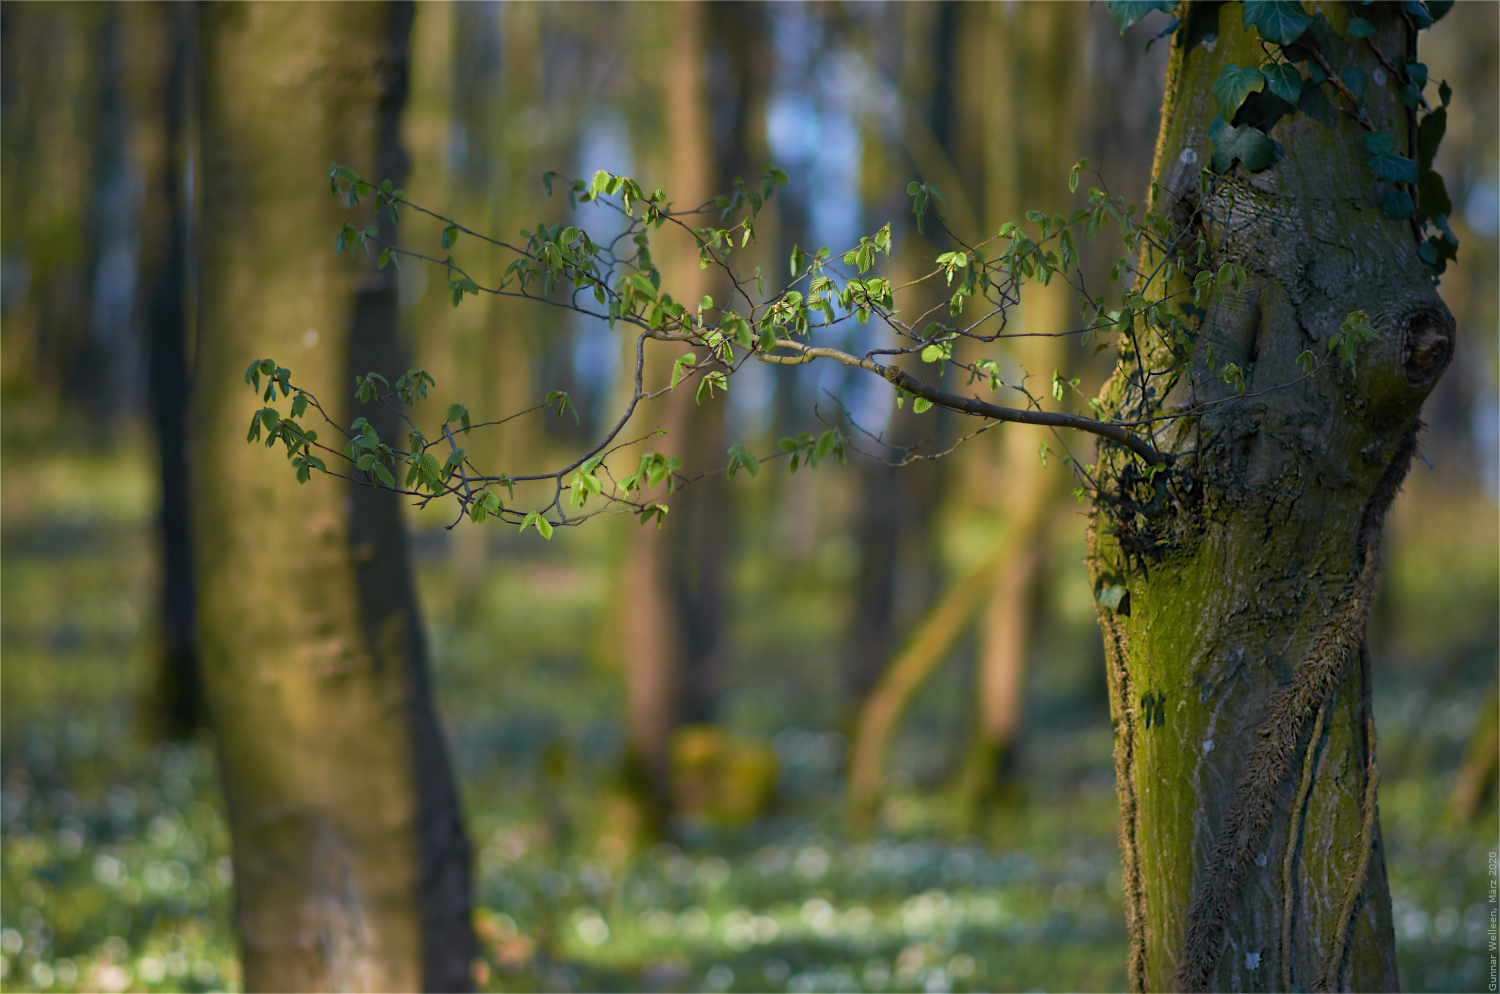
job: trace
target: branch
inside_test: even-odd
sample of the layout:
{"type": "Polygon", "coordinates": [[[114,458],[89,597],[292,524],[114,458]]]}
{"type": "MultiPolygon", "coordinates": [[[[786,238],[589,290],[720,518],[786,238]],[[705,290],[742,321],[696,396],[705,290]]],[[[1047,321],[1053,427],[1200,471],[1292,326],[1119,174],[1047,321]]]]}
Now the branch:
{"type": "Polygon", "coordinates": [[[756,354],[765,362],[806,362],[816,358],[830,358],[848,366],[860,368],[880,376],[896,386],[935,405],[964,414],[998,421],[1071,428],[1087,432],[1128,448],[1153,466],[1170,464],[1173,457],[1154,448],[1119,425],[1073,414],[1003,407],[983,401],[976,397],[964,397],[931,386],[893,365],[888,366],[834,348],[806,346],[783,338],[776,346],[796,349],[801,355],[794,357],[767,356],[761,353],[756,354]]]}

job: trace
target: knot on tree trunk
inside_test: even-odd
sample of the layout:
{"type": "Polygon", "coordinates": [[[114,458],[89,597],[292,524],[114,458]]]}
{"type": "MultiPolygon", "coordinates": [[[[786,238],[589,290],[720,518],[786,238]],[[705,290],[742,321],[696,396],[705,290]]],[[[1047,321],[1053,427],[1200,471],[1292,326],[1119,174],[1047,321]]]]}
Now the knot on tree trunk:
{"type": "Polygon", "coordinates": [[[1453,340],[1453,321],[1447,315],[1431,310],[1422,310],[1407,319],[1403,352],[1403,364],[1409,383],[1415,386],[1429,381],[1445,368],[1452,354],[1453,340]]]}

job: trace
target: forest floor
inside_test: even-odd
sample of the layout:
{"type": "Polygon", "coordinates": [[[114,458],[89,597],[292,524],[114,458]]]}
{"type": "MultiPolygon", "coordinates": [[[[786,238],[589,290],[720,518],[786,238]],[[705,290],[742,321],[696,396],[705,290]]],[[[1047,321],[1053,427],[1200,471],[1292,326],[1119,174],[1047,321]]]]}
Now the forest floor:
{"type": "MultiPolygon", "coordinates": [[[[793,565],[742,550],[734,564],[737,605],[721,720],[736,736],[774,749],[780,773],[767,811],[737,825],[682,819],[675,840],[628,862],[599,844],[620,762],[618,672],[609,666],[610,530],[545,546],[495,535],[480,561],[456,559],[439,533],[419,531],[415,539],[442,706],[460,769],[476,857],[484,987],[499,990],[1109,990],[1123,988],[1125,951],[1108,719],[1088,612],[1057,598],[1027,701],[1029,729],[1016,790],[977,837],[951,837],[942,787],[963,747],[968,677],[958,659],[920,696],[897,744],[880,835],[856,844],[842,835],[840,781],[847,707],[833,691],[849,594],[838,548],[793,565]]],[[[239,990],[228,839],[210,740],[150,745],[141,730],[153,669],[152,479],[143,448],[125,445],[105,454],[6,452],[0,558],[0,981],[7,990],[239,990]]],[[[1481,497],[1472,509],[1397,519],[1376,641],[1382,820],[1405,990],[1483,990],[1488,981],[1489,860],[1500,834],[1494,813],[1461,825],[1447,813],[1454,776],[1495,675],[1496,548],[1492,532],[1495,508],[1481,497]]]]}

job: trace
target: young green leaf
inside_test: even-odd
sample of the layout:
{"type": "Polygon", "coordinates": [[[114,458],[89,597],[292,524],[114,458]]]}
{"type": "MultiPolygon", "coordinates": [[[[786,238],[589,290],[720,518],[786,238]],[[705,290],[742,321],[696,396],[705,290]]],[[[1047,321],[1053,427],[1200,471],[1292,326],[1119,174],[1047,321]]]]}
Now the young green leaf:
{"type": "Polygon", "coordinates": [[[736,444],[727,449],[730,459],[727,469],[727,476],[732,479],[739,468],[743,467],[752,478],[758,475],[759,469],[759,460],[740,444],[736,444]]]}

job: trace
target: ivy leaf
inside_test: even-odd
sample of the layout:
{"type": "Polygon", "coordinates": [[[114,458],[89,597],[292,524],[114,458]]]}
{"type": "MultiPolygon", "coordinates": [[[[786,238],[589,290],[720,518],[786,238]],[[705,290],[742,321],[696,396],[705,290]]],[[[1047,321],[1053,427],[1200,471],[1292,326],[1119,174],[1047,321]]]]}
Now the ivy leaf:
{"type": "Polygon", "coordinates": [[[1371,157],[1368,162],[1370,168],[1378,177],[1395,182],[1417,183],[1418,179],[1417,162],[1391,152],[1385,152],[1371,157]]]}
{"type": "Polygon", "coordinates": [[[1225,120],[1232,120],[1235,113],[1250,93],[1262,91],[1265,84],[1265,78],[1259,70],[1253,67],[1242,67],[1229,63],[1221,71],[1211,87],[1211,91],[1225,120]]]}
{"type": "Polygon", "coordinates": [[[1350,37],[1357,38],[1367,38],[1376,35],[1376,29],[1373,23],[1361,17],[1352,17],[1349,22],[1347,32],[1350,37]]]}
{"type": "Polygon", "coordinates": [[[1392,136],[1388,133],[1382,132],[1371,132],[1364,135],[1364,141],[1367,151],[1373,155],[1381,155],[1391,152],[1394,144],[1392,136]]]}
{"type": "Polygon", "coordinates": [[[1152,11],[1169,11],[1176,5],[1170,0],[1107,0],[1106,7],[1109,14],[1117,23],[1121,34],[1152,11]]]}
{"type": "Polygon", "coordinates": [[[1226,122],[1223,115],[1215,116],[1208,129],[1208,138],[1214,143],[1215,149],[1210,164],[1211,169],[1218,173],[1226,172],[1237,158],[1249,172],[1261,171],[1271,166],[1274,156],[1274,144],[1263,132],[1251,127],[1236,128],[1226,122]]]}
{"type": "Polygon", "coordinates": [[[1303,80],[1299,71],[1294,64],[1267,64],[1261,67],[1261,72],[1271,93],[1295,106],[1298,102],[1301,94],[1303,80]]]}
{"type": "Polygon", "coordinates": [[[1429,12],[1427,5],[1419,0],[1403,0],[1402,6],[1404,11],[1415,21],[1418,30],[1430,28],[1435,18],[1429,12]]]}
{"type": "Polygon", "coordinates": [[[1383,200],[1383,210],[1389,216],[1396,219],[1404,219],[1410,216],[1414,208],[1414,202],[1411,196],[1404,191],[1393,191],[1385,194],[1383,200]]]}
{"type": "Polygon", "coordinates": [[[1113,612],[1120,612],[1121,606],[1125,602],[1129,592],[1124,585],[1110,585],[1102,588],[1096,596],[1096,600],[1099,605],[1113,612]]]}
{"type": "Polygon", "coordinates": [[[1337,113],[1316,80],[1312,80],[1313,85],[1309,85],[1303,91],[1297,106],[1299,110],[1326,127],[1333,128],[1337,123],[1337,113]]]}
{"type": "Polygon", "coordinates": [[[1356,99],[1362,101],[1366,83],[1366,76],[1362,69],[1351,65],[1340,72],[1340,77],[1348,89],[1355,95],[1356,99]]]}
{"type": "Polygon", "coordinates": [[[1307,14],[1300,3],[1289,0],[1245,0],[1242,13],[1242,27],[1248,30],[1253,27],[1258,31],[1263,39],[1274,44],[1288,45],[1296,41],[1313,22],[1313,17],[1307,14]]]}
{"type": "Polygon", "coordinates": [[[1418,126],[1417,135],[1417,146],[1419,171],[1426,172],[1430,170],[1437,150],[1444,136],[1446,129],[1446,107],[1441,107],[1426,115],[1418,126]]]}
{"type": "Polygon", "coordinates": [[[1433,22],[1440,20],[1451,10],[1456,0],[1427,0],[1427,8],[1433,22]]]}
{"type": "Polygon", "coordinates": [[[1422,173],[1418,186],[1418,196],[1422,216],[1434,220],[1451,215],[1453,207],[1441,175],[1431,169],[1422,173]]]}

